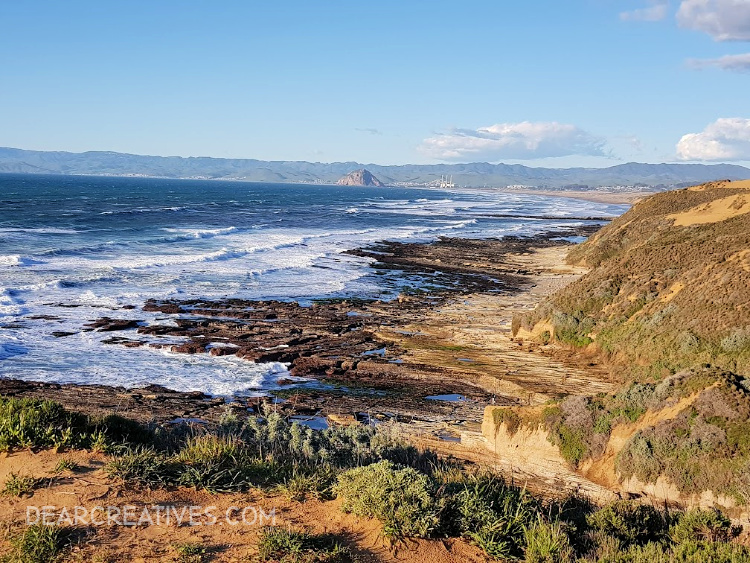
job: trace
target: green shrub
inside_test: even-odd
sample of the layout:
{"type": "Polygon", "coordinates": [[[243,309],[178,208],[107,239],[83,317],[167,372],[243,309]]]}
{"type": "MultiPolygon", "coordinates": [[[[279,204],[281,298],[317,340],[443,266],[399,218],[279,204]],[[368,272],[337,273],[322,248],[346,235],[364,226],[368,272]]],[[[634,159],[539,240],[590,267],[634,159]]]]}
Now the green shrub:
{"type": "Polygon", "coordinates": [[[26,527],[21,533],[11,536],[11,543],[13,550],[9,560],[19,563],[54,563],[61,560],[67,547],[71,544],[72,534],[70,528],[41,524],[37,524],[26,527]]]}
{"type": "Polygon", "coordinates": [[[428,476],[411,468],[403,468],[385,460],[374,464],[349,470],[341,474],[333,491],[344,498],[343,510],[360,516],[375,517],[383,523],[383,533],[387,538],[396,539],[407,537],[427,537],[438,527],[440,510],[433,496],[434,492],[433,484],[428,476]]]}
{"type": "Polygon", "coordinates": [[[676,523],[670,528],[669,533],[673,542],[679,544],[694,540],[714,542],[728,542],[741,531],[733,527],[730,520],[720,512],[716,510],[705,510],[695,509],[679,515],[676,523]]]}
{"type": "Polygon", "coordinates": [[[201,563],[207,560],[207,550],[206,546],[200,543],[192,542],[175,544],[173,546],[178,555],[177,559],[178,563],[201,563]]]}
{"type": "MultiPolygon", "coordinates": [[[[746,546],[733,543],[699,541],[691,540],[674,546],[672,556],[675,562],[695,563],[750,563],[750,551],[746,546]]],[[[652,563],[647,561],[644,563],[652,563]]]]}
{"type": "Polygon", "coordinates": [[[347,563],[354,560],[350,550],[343,546],[333,535],[315,535],[297,531],[275,527],[266,527],[261,532],[258,544],[258,560],[265,562],[272,561],[282,563],[347,563]]]}
{"type": "Polygon", "coordinates": [[[539,503],[523,489],[507,485],[501,477],[493,474],[469,475],[454,494],[444,514],[448,520],[445,526],[470,540],[490,555],[497,558],[517,557],[522,555],[525,541],[525,530],[537,521],[540,507],[539,503]]]}
{"type": "Polygon", "coordinates": [[[541,519],[525,530],[524,537],[526,545],[525,552],[525,561],[529,563],[564,563],[574,561],[574,552],[571,546],[570,541],[563,525],[559,521],[551,522],[546,522],[541,519]]]}
{"type": "Polygon", "coordinates": [[[667,522],[665,516],[651,506],[631,501],[621,500],[612,503],[600,509],[587,517],[587,524],[595,530],[611,536],[628,546],[632,544],[643,545],[650,541],[659,541],[664,537],[667,527],[667,522]]]}
{"type": "Polygon", "coordinates": [[[138,423],[115,415],[97,418],[66,410],[58,403],[47,400],[5,397],[0,397],[0,451],[7,451],[16,448],[89,448],[97,444],[106,447],[125,442],[136,443],[147,443],[153,439],[153,434],[138,423]]]}
{"type": "Polygon", "coordinates": [[[14,473],[10,473],[9,477],[6,479],[2,493],[3,495],[19,497],[33,495],[34,490],[41,484],[42,480],[40,479],[29,476],[24,476],[14,473]]]}
{"type": "Polygon", "coordinates": [[[579,429],[572,429],[566,426],[561,426],[559,430],[558,439],[558,444],[561,454],[565,460],[575,467],[584,459],[588,451],[584,432],[579,429]]]}
{"type": "Polygon", "coordinates": [[[80,439],[87,426],[86,416],[66,411],[60,404],[46,400],[6,398],[0,398],[0,450],[9,450],[15,448],[67,447],[75,445],[80,439]]]}

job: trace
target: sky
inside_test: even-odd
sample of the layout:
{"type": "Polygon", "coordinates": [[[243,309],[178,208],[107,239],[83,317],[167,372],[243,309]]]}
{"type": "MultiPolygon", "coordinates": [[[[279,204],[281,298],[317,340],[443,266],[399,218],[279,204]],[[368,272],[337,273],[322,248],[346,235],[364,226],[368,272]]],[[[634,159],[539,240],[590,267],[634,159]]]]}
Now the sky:
{"type": "Polygon", "coordinates": [[[142,154],[390,164],[456,162],[502,162],[551,167],[608,166],[624,162],[729,162],[750,165],[750,0],[374,0],[234,0],[65,0],[0,0],[0,146],[77,152],[103,150],[142,154]]]}

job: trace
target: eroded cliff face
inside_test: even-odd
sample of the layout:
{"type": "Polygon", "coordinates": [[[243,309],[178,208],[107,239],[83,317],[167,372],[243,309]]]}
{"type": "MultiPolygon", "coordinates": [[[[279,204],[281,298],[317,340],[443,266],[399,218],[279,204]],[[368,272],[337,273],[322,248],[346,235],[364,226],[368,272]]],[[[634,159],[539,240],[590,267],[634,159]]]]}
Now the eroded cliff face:
{"type": "MultiPolygon", "coordinates": [[[[504,411],[511,411],[510,407],[487,406],[485,410],[481,428],[482,438],[478,444],[492,454],[492,459],[496,468],[511,476],[521,484],[525,481],[541,481],[546,491],[564,496],[568,494],[577,494],[586,496],[602,503],[617,499],[616,493],[601,485],[590,480],[573,470],[560,453],[559,448],[549,441],[547,432],[541,424],[536,425],[516,424],[503,421],[498,423],[498,415],[504,411]]],[[[530,414],[532,418],[537,418],[543,410],[544,406],[524,407],[525,414],[530,414]]]]}
{"type": "Polygon", "coordinates": [[[619,498],[639,498],[648,503],[683,508],[718,508],[738,523],[746,525],[750,517],[747,506],[728,495],[698,488],[692,494],[681,490],[665,476],[659,476],[654,482],[646,483],[633,476],[625,478],[616,469],[616,459],[636,435],[643,430],[674,419],[692,407],[700,393],[696,393],[660,411],[649,411],[637,423],[617,425],[612,431],[603,454],[594,459],[588,459],[575,469],[563,458],[558,447],[550,441],[549,434],[543,423],[528,423],[540,418],[543,407],[525,407],[517,408],[490,406],[486,407],[483,420],[481,445],[491,454],[498,468],[526,479],[540,479],[550,484],[557,483],[560,494],[571,493],[583,494],[600,505],[619,498]],[[509,411],[520,414],[522,421],[515,417],[502,416],[509,411]]]}

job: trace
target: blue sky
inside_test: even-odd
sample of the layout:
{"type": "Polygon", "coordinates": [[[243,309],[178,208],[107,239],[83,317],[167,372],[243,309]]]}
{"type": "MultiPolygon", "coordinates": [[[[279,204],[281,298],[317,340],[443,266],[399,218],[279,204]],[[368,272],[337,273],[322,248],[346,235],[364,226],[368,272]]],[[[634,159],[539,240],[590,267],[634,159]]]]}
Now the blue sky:
{"type": "Polygon", "coordinates": [[[628,161],[750,162],[750,0],[605,0],[443,1],[439,0],[317,1],[46,1],[0,1],[0,145],[43,150],[109,150],[142,154],[328,161],[352,160],[385,164],[483,161],[552,166],[606,166],[628,161]]]}

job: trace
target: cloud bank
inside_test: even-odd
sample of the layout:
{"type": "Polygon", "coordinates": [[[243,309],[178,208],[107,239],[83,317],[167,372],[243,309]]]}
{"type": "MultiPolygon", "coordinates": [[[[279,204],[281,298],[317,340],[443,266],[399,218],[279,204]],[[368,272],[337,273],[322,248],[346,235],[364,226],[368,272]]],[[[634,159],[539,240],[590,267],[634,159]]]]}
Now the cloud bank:
{"type": "Polygon", "coordinates": [[[678,24],[684,28],[696,30],[707,33],[717,41],[750,41],[750,2],[746,0],[682,0],[676,16],[678,24]]]}
{"type": "Polygon", "coordinates": [[[440,160],[453,161],[485,160],[490,162],[502,160],[521,160],[576,155],[605,156],[604,147],[605,141],[573,125],[550,122],[525,122],[511,123],[498,124],[473,130],[457,129],[425,139],[418,148],[422,153],[440,160]]]}
{"type": "MultiPolygon", "coordinates": [[[[681,0],[675,17],[678,25],[683,28],[703,32],[720,42],[733,41],[739,42],[750,41],[750,0],[681,0]]],[[[745,54],[728,55],[715,59],[691,59],[686,62],[689,67],[699,69],[712,67],[730,71],[742,72],[750,70],[750,53],[745,54]]],[[[650,6],[639,9],[620,13],[620,19],[627,21],[658,21],[667,17],[669,10],[669,0],[650,0],[650,6]]]]}
{"type": "Polygon", "coordinates": [[[728,55],[715,59],[690,59],[687,63],[691,68],[702,69],[712,67],[730,71],[743,72],[750,72],[750,53],[745,54],[728,55]]]}
{"type": "Polygon", "coordinates": [[[722,118],[710,124],[701,133],[692,133],[684,135],[677,144],[677,153],[680,160],[703,161],[739,161],[750,160],[750,119],[738,118],[722,118]]]}

